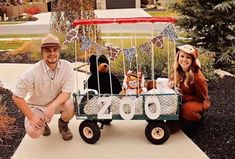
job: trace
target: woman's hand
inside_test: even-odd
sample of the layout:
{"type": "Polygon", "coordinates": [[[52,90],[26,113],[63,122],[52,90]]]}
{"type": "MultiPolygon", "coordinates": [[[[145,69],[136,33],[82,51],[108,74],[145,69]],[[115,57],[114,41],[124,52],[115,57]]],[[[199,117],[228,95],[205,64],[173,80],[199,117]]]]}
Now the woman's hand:
{"type": "Polygon", "coordinates": [[[168,87],[172,89],[174,86],[174,81],[169,81],[168,83],[168,87]]]}

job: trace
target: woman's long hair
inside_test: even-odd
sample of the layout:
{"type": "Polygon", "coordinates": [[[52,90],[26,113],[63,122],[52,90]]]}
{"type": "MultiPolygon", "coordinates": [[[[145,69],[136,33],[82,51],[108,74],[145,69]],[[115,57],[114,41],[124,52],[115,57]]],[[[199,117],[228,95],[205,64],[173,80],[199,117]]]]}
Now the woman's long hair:
{"type": "Polygon", "coordinates": [[[180,82],[184,80],[184,84],[187,88],[190,84],[192,84],[194,80],[194,73],[198,72],[199,68],[200,67],[196,64],[195,59],[193,56],[194,55],[190,55],[192,56],[192,63],[188,71],[186,72],[184,72],[181,66],[180,66],[178,61],[179,59],[180,50],[179,50],[176,55],[175,58],[173,65],[173,66],[172,72],[173,71],[171,74],[171,78],[174,79],[175,84],[179,89],[180,85],[180,82]]]}

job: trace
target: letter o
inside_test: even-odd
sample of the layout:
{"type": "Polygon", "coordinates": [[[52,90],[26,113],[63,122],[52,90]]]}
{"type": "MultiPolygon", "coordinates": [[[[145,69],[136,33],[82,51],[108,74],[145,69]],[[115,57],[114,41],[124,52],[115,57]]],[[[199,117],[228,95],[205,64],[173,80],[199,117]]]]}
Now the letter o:
{"type": "Polygon", "coordinates": [[[160,115],[161,111],[161,106],[157,96],[148,96],[145,101],[145,108],[144,106],[145,110],[145,113],[148,118],[153,120],[157,119],[160,115]],[[155,108],[156,106],[156,111],[154,113],[150,112],[149,105],[150,104],[154,104],[155,108]]]}
{"type": "Polygon", "coordinates": [[[131,120],[133,117],[135,113],[135,107],[132,103],[132,100],[131,99],[127,97],[123,97],[120,102],[119,110],[121,117],[125,120],[131,120]],[[126,114],[124,111],[124,105],[129,105],[131,109],[130,113],[126,114]]]}

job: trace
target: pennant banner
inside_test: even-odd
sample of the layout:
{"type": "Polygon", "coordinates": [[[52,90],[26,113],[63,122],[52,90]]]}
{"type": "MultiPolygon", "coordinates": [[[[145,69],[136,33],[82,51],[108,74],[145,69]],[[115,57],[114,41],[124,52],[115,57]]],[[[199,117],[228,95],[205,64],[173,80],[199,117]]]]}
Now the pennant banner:
{"type": "MultiPolygon", "coordinates": [[[[145,53],[148,57],[151,57],[152,52],[151,51],[151,43],[152,43],[158,47],[161,48],[163,48],[163,38],[164,36],[169,38],[170,40],[174,41],[178,40],[178,38],[174,29],[173,25],[168,25],[161,33],[160,35],[156,35],[151,41],[146,42],[138,47],[136,48],[132,47],[134,48],[120,49],[122,48],[116,47],[111,46],[113,45],[103,46],[97,43],[93,42],[86,37],[86,36],[79,34],[79,29],[72,29],[68,31],[64,41],[63,44],[69,44],[75,41],[80,41],[81,43],[81,51],[84,51],[88,49],[92,46],[95,48],[97,54],[99,55],[105,53],[106,51],[112,61],[116,59],[120,53],[122,49],[124,53],[129,63],[130,61],[130,64],[134,57],[137,52],[137,48],[141,53],[145,53]]],[[[88,29],[89,31],[89,28],[85,28],[88,29]]],[[[86,14],[88,13],[83,13],[86,14]]]]}
{"type": "Polygon", "coordinates": [[[134,48],[126,48],[128,49],[123,49],[124,54],[126,57],[129,63],[130,62],[131,62],[134,57],[134,56],[136,53],[136,49],[134,48]]]}
{"type": "Polygon", "coordinates": [[[110,59],[110,60],[114,61],[120,53],[121,51],[121,49],[120,48],[116,48],[112,46],[106,46],[108,55],[109,55],[110,59]]]}
{"type": "Polygon", "coordinates": [[[149,57],[151,57],[151,42],[147,42],[145,43],[139,46],[141,47],[137,48],[139,49],[141,53],[147,53],[145,54],[149,57]]]}
{"type": "Polygon", "coordinates": [[[178,38],[175,31],[173,26],[171,25],[169,25],[163,30],[162,35],[167,37],[170,38],[170,39],[175,41],[179,39],[178,38]]]}
{"type": "Polygon", "coordinates": [[[82,43],[81,41],[81,50],[84,51],[90,48],[92,43],[87,37],[83,36],[81,38],[82,43]]]}
{"type": "Polygon", "coordinates": [[[154,37],[154,38],[150,41],[158,47],[161,48],[163,48],[163,36],[162,35],[158,35],[154,37]]]}

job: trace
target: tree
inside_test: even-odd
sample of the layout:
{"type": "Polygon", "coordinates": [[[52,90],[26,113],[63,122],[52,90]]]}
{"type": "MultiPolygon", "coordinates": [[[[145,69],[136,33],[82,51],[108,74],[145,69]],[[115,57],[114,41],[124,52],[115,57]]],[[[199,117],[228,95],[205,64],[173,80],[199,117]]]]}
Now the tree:
{"type": "Polygon", "coordinates": [[[51,29],[52,31],[65,33],[67,31],[66,29],[70,28],[72,23],[75,19],[90,19],[95,17],[94,11],[94,7],[95,1],[93,0],[85,1],[87,0],[57,0],[52,2],[52,18],[51,29]]]}
{"type": "MultiPolygon", "coordinates": [[[[72,28],[73,28],[72,23],[75,19],[90,19],[95,18],[94,8],[95,6],[95,0],[56,0],[52,1],[52,15],[50,29],[53,32],[58,34],[59,33],[65,36],[68,31],[72,28]]],[[[88,37],[91,41],[95,41],[98,43],[102,42],[101,41],[100,36],[100,31],[98,30],[96,25],[89,26],[87,25],[82,25],[84,26],[79,26],[78,31],[79,29],[79,34],[88,37]]],[[[62,55],[67,54],[65,56],[69,55],[69,54],[73,55],[74,46],[70,46],[69,50],[66,54],[65,52],[66,51],[62,51],[62,55]]],[[[84,57],[83,52],[80,57],[84,57]]],[[[89,53],[92,52],[91,50],[89,53]]]]}
{"type": "MultiPolygon", "coordinates": [[[[90,19],[95,18],[94,8],[95,6],[95,0],[88,0],[90,1],[84,0],[56,0],[52,2],[52,18],[50,28],[52,32],[57,32],[65,34],[68,30],[72,28],[72,22],[76,19],[90,19]]],[[[79,27],[79,32],[86,35],[88,37],[95,37],[93,33],[96,33],[96,40],[98,41],[100,40],[99,35],[99,31],[97,31],[97,26],[93,25],[95,26],[88,27],[90,26],[79,27]]]]}
{"type": "Polygon", "coordinates": [[[235,20],[235,12],[234,14],[235,6],[235,1],[231,0],[181,0],[174,3],[173,8],[181,14],[180,18],[178,20],[177,24],[187,32],[187,37],[193,38],[190,43],[195,46],[203,48],[216,53],[216,57],[217,65],[228,65],[230,66],[235,64],[235,46],[234,48],[235,40],[235,34],[234,30],[235,28],[234,24],[235,20]]]}

